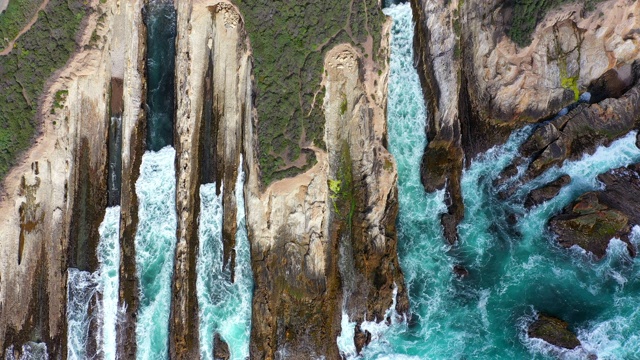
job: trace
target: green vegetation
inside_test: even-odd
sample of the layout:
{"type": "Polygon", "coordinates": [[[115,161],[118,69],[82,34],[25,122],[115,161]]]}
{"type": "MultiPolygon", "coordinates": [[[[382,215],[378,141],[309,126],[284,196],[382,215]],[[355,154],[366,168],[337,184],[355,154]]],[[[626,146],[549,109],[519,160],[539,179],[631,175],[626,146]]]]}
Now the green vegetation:
{"type": "Polygon", "coordinates": [[[567,62],[566,55],[562,53],[562,49],[558,46],[556,50],[559,53],[558,64],[560,72],[561,82],[561,86],[566,89],[573,91],[574,95],[574,101],[578,101],[580,96],[580,91],[578,86],[579,76],[579,72],[572,76],[569,75],[567,62]]]}
{"type": "Polygon", "coordinates": [[[329,180],[330,197],[334,206],[335,213],[337,216],[336,221],[344,221],[347,230],[352,228],[353,217],[356,207],[356,191],[353,176],[353,164],[348,143],[345,140],[342,145],[341,154],[338,164],[337,175],[337,180],[329,180]]]}
{"type": "Polygon", "coordinates": [[[520,47],[527,47],[531,42],[531,37],[537,25],[544,17],[548,11],[566,3],[582,3],[587,11],[591,11],[595,9],[596,4],[604,0],[512,0],[511,5],[513,8],[513,17],[510,28],[508,32],[509,37],[520,47]]]}
{"type": "Polygon", "coordinates": [[[580,97],[580,92],[578,86],[578,82],[579,76],[575,76],[571,77],[562,77],[561,80],[561,86],[566,89],[572,90],[574,93],[574,101],[578,101],[580,97]]]}
{"type": "Polygon", "coordinates": [[[56,92],[53,106],[52,111],[53,112],[54,112],[56,108],[63,109],[68,95],[68,90],[61,90],[57,92],[56,92]]]}
{"type": "Polygon", "coordinates": [[[330,197],[330,198],[335,200],[340,192],[342,182],[339,180],[329,180],[329,188],[331,192],[330,197]]]}
{"type": "Polygon", "coordinates": [[[31,20],[42,3],[42,0],[10,0],[5,12],[0,15],[0,50],[4,49],[9,42],[14,39],[19,33],[31,20]]]}
{"type": "MultiPolygon", "coordinates": [[[[83,16],[88,12],[82,0],[51,0],[45,9],[40,12],[38,20],[29,31],[21,36],[11,52],[6,56],[0,56],[0,178],[4,176],[19,154],[28,148],[37,128],[37,102],[43,91],[45,83],[55,70],[62,67],[76,48],[75,36],[83,16]]],[[[54,107],[62,107],[67,94],[64,90],[56,94],[54,107]]],[[[3,14],[0,19],[8,15],[3,14]]],[[[10,4],[20,1],[11,1],[10,4]]]]}
{"type": "Polygon", "coordinates": [[[346,95],[343,95],[343,96],[340,109],[340,114],[343,115],[346,113],[347,109],[347,102],[346,95]]]}
{"type": "Polygon", "coordinates": [[[320,84],[322,75],[324,56],[328,50],[340,43],[351,43],[365,54],[363,45],[371,35],[374,45],[369,58],[377,61],[382,27],[385,17],[378,5],[378,0],[281,1],[265,0],[238,0],[237,2],[246,22],[245,26],[250,38],[254,57],[254,71],[257,88],[256,104],[258,112],[259,157],[263,183],[267,185],[273,181],[298,174],[313,166],[316,160],[311,151],[300,150],[313,144],[323,149],[324,115],[322,109],[324,91],[320,84]],[[308,155],[306,164],[300,168],[290,164],[297,160],[303,151],[308,155]]]}

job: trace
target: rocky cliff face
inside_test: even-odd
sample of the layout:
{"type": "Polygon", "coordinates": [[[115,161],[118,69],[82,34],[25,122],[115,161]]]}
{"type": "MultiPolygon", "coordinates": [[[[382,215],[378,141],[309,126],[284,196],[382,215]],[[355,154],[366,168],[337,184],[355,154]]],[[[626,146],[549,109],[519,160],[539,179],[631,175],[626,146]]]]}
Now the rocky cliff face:
{"type": "Polygon", "coordinates": [[[429,1],[412,0],[416,29],[415,47],[429,112],[428,131],[429,144],[425,152],[422,170],[424,187],[429,191],[446,187],[450,196],[449,211],[442,219],[447,239],[454,242],[456,238],[455,228],[464,213],[458,184],[464,161],[468,164],[475,155],[504,140],[514,128],[551,117],[564,107],[576,101],[580,93],[588,90],[598,94],[593,101],[621,94],[620,90],[602,93],[597,91],[599,79],[603,74],[614,72],[618,90],[633,82],[631,64],[638,57],[639,40],[635,30],[639,25],[639,5],[636,1],[612,0],[601,3],[592,11],[586,11],[581,4],[570,4],[551,10],[537,26],[530,45],[521,49],[506,35],[514,18],[512,3],[502,1],[429,1]]]}
{"type": "Polygon", "coordinates": [[[144,109],[146,98],[145,66],[146,46],[146,29],[143,18],[144,0],[122,2],[115,10],[111,26],[113,34],[112,39],[112,65],[115,74],[123,76],[122,154],[121,214],[120,235],[119,308],[125,309],[117,326],[117,351],[124,358],[134,358],[136,353],[135,335],[136,317],[138,306],[138,282],[136,269],[134,241],[138,223],[138,202],[135,190],[135,184],[139,176],[140,166],[145,148],[146,126],[146,115],[144,109]]]}
{"type": "Polygon", "coordinates": [[[102,39],[109,39],[111,34],[109,23],[118,7],[109,5],[99,6],[97,0],[91,3],[95,10],[85,22],[84,28],[77,40],[80,50],[74,55],[65,68],[56,73],[40,103],[41,134],[18,166],[13,169],[3,182],[4,194],[0,208],[2,250],[0,254],[2,270],[0,294],[0,343],[4,352],[12,345],[12,355],[19,355],[21,347],[29,341],[45,343],[48,353],[57,358],[66,353],[66,279],[68,266],[93,272],[97,266],[95,248],[98,237],[98,226],[103,216],[106,205],[106,166],[110,86],[113,70],[110,54],[111,45],[109,41],[92,42],[92,34],[102,39]],[[54,103],[62,98],[64,102],[52,112],[54,103]]]}
{"type": "Polygon", "coordinates": [[[258,113],[247,126],[245,132],[249,180],[246,185],[249,235],[252,243],[252,259],[255,283],[251,340],[251,356],[257,358],[340,358],[335,340],[339,334],[341,314],[344,309],[352,321],[383,321],[386,310],[392,305],[394,288],[398,290],[396,310],[400,313],[408,312],[408,301],[396,254],[395,218],[397,213],[396,171],[393,160],[382,144],[386,129],[384,111],[387,71],[385,66],[377,76],[377,66],[349,45],[340,45],[330,51],[325,58],[324,99],[326,151],[314,147],[318,162],[312,169],[294,178],[278,181],[265,189],[261,187],[255,149],[258,113]]]}
{"type": "Polygon", "coordinates": [[[172,358],[192,359],[199,357],[197,300],[196,293],[196,257],[198,252],[197,223],[200,199],[199,190],[200,184],[216,182],[218,193],[223,192],[223,234],[224,264],[232,269],[235,265],[234,260],[237,209],[234,188],[243,147],[243,123],[250,111],[251,101],[250,63],[247,39],[239,12],[231,3],[220,1],[181,1],[177,3],[178,17],[177,56],[176,62],[177,114],[176,118],[177,184],[176,202],[178,217],[178,239],[174,267],[170,349],[172,358]]]}

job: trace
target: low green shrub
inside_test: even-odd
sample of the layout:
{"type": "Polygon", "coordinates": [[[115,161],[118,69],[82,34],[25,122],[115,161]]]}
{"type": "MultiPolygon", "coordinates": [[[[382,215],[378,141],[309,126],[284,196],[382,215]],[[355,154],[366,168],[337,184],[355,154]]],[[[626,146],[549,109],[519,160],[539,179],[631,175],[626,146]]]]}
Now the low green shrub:
{"type": "Polygon", "coordinates": [[[299,157],[301,149],[312,144],[323,149],[324,119],[322,104],[324,93],[321,84],[324,56],[328,50],[340,43],[350,43],[363,51],[363,45],[371,35],[375,44],[371,56],[376,60],[381,37],[381,28],[385,18],[376,0],[329,0],[325,1],[305,0],[296,1],[252,0],[237,0],[238,5],[246,22],[245,26],[250,38],[254,59],[254,72],[257,85],[257,94],[259,157],[263,183],[267,185],[276,180],[296,175],[310,168],[316,161],[314,156],[307,156],[308,162],[301,168],[289,165],[299,157]]]}

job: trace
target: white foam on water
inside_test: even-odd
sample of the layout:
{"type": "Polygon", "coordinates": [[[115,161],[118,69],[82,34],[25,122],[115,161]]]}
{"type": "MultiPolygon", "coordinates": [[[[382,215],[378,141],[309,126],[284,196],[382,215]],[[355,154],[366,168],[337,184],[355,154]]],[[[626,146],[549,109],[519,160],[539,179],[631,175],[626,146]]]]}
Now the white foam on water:
{"type": "Polygon", "coordinates": [[[136,266],[139,281],[140,299],[136,328],[137,360],[168,359],[168,340],[173,264],[176,242],[177,218],[175,204],[175,150],[169,146],[157,152],[149,151],[143,155],[139,178],[136,183],[136,192],[138,199],[138,226],[135,238],[136,266]]]}
{"type": "Polygon", "coordinates": [[[97,271],[93,273],[72,268],[68,268],[67,305],[67,335],[68,359],[86,359],[91,354],[86,354],[90,328],[89,306],[98,293],[102,294],[102,302],[96,302],[93,315],[98,323],[98,327],[96,335],[97,353],[106,360],[115,359],[115,331],[118,296],[118,278],[120,251],[119,246],[119,232],[120,208],[117,206],[106,209],[104,219],[99,228],[100,238],[97,249],[99,267],[97,271]]]}
{"type": "Polygon", "coordinates": [[[352,359],[358,356],[354,341],[355,331],[356,322],[351,322],[348,315],[344,309],[343,310],[341,320],[341,332],[337,339],[337,344],[340,352],[343,357],[348,359],[352,359]]]}
{"type": "MultiPolygon", "coordinates": [[[[28,342],[21,347],[21,354],[17,360],[45,360],[49,360],[49,356],[47,348],[46,343],[28,342]]],[[[14,345],[10,345],[5,351],[4,360],[16,360],[16,358],[13,353],[15,348],[14,349],[14,345]]]]}
{"type": "Polygon", "coordinates": [[[87,344],[89,339],[90,323],[91,319],[88,315],[89,306],[97,291],[99,284],[99,279],[96,273],[92,273],[85,271],[81,271],[75,268],[69,268],[67,282],[67,333],[68,359],[77,360],[86,359],[88,354],[86,354],[87,344]]]}
{"type": "Polygon", "coordinates": [[[238,178],[235,185],[235,193],[237,208],[236,258],[235,263],[234,282],[230,282],[231,274],[229,267],[223,267],[222,223],[223,219],[222,189],[220,195],[216,195],[216,184],[203,184],[200,188],[201,201],[198,232],[200,244],[197,265],[197,289],[200,317],[200,347],[202,359],[213,359],[213,340],[216,333],[229,345],[232,360],[243,360],[249,357],[249,345],[253,281],[250,259],[250,247],[247,234],[244,195],[244,176],[241,157],[238,172],[238,178]]]}
{"type": "Polygon", "coordinates": [[[116,327],[118,316],[119,267],[120,265],[120,245],[119,241],[120,219],[120,206],[115,206],[106,209],[105,217],[99,228],[100,240],[97,251],[98,259],[100,266],[99,270],[102,295],[102,311],[101,315],[102,319],[102,342],[100,350],[103,359],[108,360],[116,360],[116,327]]]}

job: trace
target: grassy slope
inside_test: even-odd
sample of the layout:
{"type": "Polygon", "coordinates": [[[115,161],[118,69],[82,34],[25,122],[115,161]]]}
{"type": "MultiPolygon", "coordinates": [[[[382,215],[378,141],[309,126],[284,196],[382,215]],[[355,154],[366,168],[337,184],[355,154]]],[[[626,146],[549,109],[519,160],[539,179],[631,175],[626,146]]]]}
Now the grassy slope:
{"type": "Polygon", "coordinates": [[[259,157],[263,183],[268,184],[273,181],[298,174],[312,166],[316,162],[312,152],[307,151],[307,163],[301,167],[290,166],[301,156],[302,148],[313,144],[323,148],[324,117],[322,106],[324,92],[320,84],[322,74],[324,53],[339,43],[349,42],[364,51],[362,45],[370,33],[374,41],[373,53],[365,56],[376,56],[379,49],[382,25],[385,19],[377,0],[299,0],[295,1],[269,0],[236,0],[244,17],[254,53],[255,66],[254,71],[257,87],[256,105],[258,110],[259,157]]]}
{"type": "MultiPolygon", "coordinates": [[[[82,0],[51,0],[44,11],[40,13],[39,18],[32,28],[19,39],[11,53],[6,56],[0,56],[0,179],[4,176],[19,154],[29,147],[37,126],[36,114],[38,99],[42,93],[46,81],[55,70],[62,67],[76,48],[75,35],[86,12],[82,0]]],[[[60,100],[64,99],[64,94],[60,93],[60,100]]]]}

